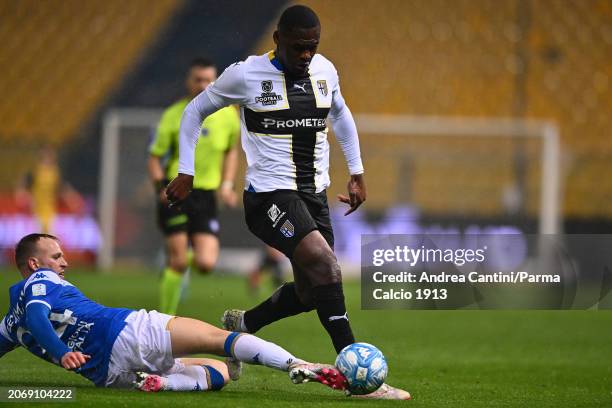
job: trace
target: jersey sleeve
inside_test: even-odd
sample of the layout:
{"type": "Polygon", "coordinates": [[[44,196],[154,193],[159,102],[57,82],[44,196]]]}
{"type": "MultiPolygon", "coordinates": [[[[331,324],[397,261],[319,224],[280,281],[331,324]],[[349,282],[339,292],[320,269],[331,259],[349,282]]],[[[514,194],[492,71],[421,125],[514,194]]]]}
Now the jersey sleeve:
{"type": "Polygon", "coordinates": [[[39,345],[58,363],[61,361],[62,356],[71,351],[69,347],[62,342],[54,330],[49,318],[50,309],[45,304],[36,302],[30,302],[26,308],[26,326],[39,345]]]}
{"type": "Polygon", "coordinates": [[[52,309],[54,304],[56,304],[63,288],[61,281],[58,275],[51,271],[41,271],[39,270],[33,274],[27,282],[24,288],[24,304],[26,308],[33,303],[41,303],[52,309]]]}
{"type": "Polygon", "coordinates": [[[354,119],[350,110],[346,104],[340,90],[339,80],[336,80],[332,93],[332,102],[329,117],[331,121],[335,136],[343,152],[351,175],[362,174],[364,169],[361,158],[359,140],[356,126],[354,119]]]}
{"type": "Polygon", "coordinates": [[[0,357],[18,347],[18,344],[14,343],[7,331],[5,324],[5,319],[4,317],[0,323],[0,357]]]}
{"type": "Polygon", "coordinates": [[[154,139],[150,146],[149,151],[150,154],[159,157],[165,156],[171,145],[173,132],[173,126],[172,115],[169,108],[163,114],[158,125],[154,139]]]}
{"type": "Polygon", "coordinates": [[[242,104],[246,103],[246,85],[244,75],[244,62],[238,62],[229,66],[219,77],[216,81],[206,88],[205,92],[213,104],[219,109],[232,104],[242,104]]]}
{"type": "Polygon", "coordinates": [[[200,132],[201,126],[205,118],[219,109],[211,101],[205,91],[201,93],[188,104],[184,112],[181,120],[179,136],[179,154],[178,173],[182,174],[195,175],[195,152],[200,132]]]}
{"type": "Polygon", "coordinates": [[[206,117],[220,109],[231,104],[243,104],[246,100],[246,88],[243,69],[243,63],[235,63],[226,69],[222,75],[189,103],[185,109],[181,121],[179,137],[179,161],[178,172],[182,174],[195,175],[195,152],[200,132],[201,125],[206,117]]]}

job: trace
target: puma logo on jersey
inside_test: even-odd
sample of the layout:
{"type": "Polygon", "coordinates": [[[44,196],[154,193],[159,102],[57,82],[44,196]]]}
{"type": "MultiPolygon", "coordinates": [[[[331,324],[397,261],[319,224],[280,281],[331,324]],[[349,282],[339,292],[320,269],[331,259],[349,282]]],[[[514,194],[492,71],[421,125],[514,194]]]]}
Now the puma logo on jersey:
{"type": "Polygon", "coordinates": [[[296,84],[293,85],[293,88],[301,89],[304,93],[308,93],[306,89],[305,88],[305,84],[301,85],[300,85],[296,83],[296,84]]]}
{"type": "Polygon", "coordinates": [[[339,316],[330,316],[328,319],[328,321],[332,321],[344,319],[349,320],[348,317],[347,312],[344,313],[346,314],[339,316]]]}

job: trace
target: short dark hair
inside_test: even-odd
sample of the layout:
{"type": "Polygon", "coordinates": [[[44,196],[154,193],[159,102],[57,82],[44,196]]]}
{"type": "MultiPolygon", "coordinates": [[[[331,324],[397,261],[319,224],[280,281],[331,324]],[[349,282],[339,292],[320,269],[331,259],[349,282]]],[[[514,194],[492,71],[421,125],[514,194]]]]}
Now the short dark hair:
{"type": "Polygon", "coordinates": [[[279,20],[277,27],[280,32],[288,32],[294,29],[308,29],[320,26],[320,22],[318,17],[312,9],[303,5],[294,5],[284,10],[279,20]]]}
{"type": "Polygon", "coordinates": [[[27,264],[27,260],[35,253],[39,240],[43,238],[47,238],[52,239],[59,242],[59,239],[53,235],[41,233],[33,233],[23,237],[17,244],[15,248],[15,260],[17,267],[21,269],[23,267],[27,264]]]}
{"type": "Polygon", "coordinates": [[[192,59],[189,65],[189,69],[195,68],[196,67],[201,68],[216,67],[212,60],[206,57],[199,57],[192,59]]]}

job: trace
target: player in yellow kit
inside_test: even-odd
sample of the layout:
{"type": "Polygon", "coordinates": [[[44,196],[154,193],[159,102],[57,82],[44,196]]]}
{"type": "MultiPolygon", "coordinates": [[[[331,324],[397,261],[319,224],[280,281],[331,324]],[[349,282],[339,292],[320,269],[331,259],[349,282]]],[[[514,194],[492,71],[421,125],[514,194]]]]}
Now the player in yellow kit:
{"type": "Polygon", "coordinates": [[[71,213],[78,213],[82,211],[85,204],[83,198],[67,181],[63,182],[55,148],[49,145],[45,145],[41,147],[34,166],[30,170],[19,182],[15,193],[15,197],[18,207],[30,211],[36,218],[40,226],[40,230],[47,233],[52,231],[54,221],[57,215],[59,201],[63,201],[71,213]]]}
{"type": "Polygon", "coordinates": [[[191,62],[186,81],[186,85],[189,95],[167,108],[159,123],[156,136],[149,151],[148,171],[158,193],[158,224],[165,237],[167,260],[160,287],[160,312],[175,315],[180,297],[182,277],[188,266],[188,254],[190,241],[193,248],[194,262],[195,267],[202,272],[209,272],[215,265],[219,252],[217,209],[215,191],[218,190],[221,200],[228,206],[236,206],[237,198],[233,188],[237,165],[238,155],[236,146],[240,131],[239,119],[236,110],[231,105],[206,118],[201,127],[196,155],[195,174],[192,195],[179,207],[169,207],[164,191],[166,184],[178,174],[178,139],[180,123],[183,112],[189,101],[216,79],[217,72],[213,63],[207,59],[199,58],[191,62]]]}

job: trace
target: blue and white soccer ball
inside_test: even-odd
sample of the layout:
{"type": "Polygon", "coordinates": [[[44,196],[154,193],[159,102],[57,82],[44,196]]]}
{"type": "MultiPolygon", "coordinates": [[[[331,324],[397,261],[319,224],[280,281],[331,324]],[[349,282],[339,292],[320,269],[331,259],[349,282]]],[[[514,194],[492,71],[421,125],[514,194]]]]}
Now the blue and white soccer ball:
{"type": "Polygon", "coordinates": [[[388,368],[386,360],[381,351],[376,347],[367,343],[355,343],[345,347],[338,355],[335,364],[338,369],[347,379],[350,393],[358,395],[368,394],[377,390],[384,382],[388,373],[388,368]]]}

